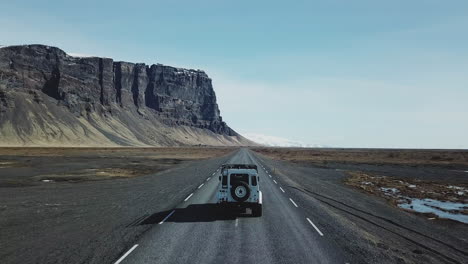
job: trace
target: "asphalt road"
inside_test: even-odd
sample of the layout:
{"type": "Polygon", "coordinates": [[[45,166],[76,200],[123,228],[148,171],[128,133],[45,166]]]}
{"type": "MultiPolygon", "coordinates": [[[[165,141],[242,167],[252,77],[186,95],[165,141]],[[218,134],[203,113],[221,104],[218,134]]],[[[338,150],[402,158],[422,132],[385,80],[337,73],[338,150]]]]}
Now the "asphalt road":
{"type": "MultiPolygon", "coordinates": [[[[43,184],[31,187],[0,188],[0,263],[368,263],[468,263],[468,225],[450,221],[433,221],[421,216],[406,212],[388,204],[385,200],[365,194],[346,186],[342,182],[346,175],[341,169],[319,168],[274,160],[245,148],[222,157],[185,163],[166,171],[140,177],[96,182],[43,184]],[[237,212],[220,214],[214,206],[220,166],[225,163],[253,163],[259,166],[260,188],[263,193],[263,217],[255,217],[237,212]]],[[[399,173],[399,168],[390,168],[386,171],[399,173]]]]}
{"type": "Polygon", "coordinates": [[[158,212],[143,220],[143,224],[154,224],[154,228],[149,231],[130,248],[131,252],[123,259],[122,263],[344,263],[349,262],[339,248],[328,240],[325,230],[320,230],[321,226],[313,216],[305,214],[300,205],[295,202],[288,193],[262,164],[252,157],[251,153],[243,149],[230,159],[229,163],[238,163],[255,164],[259,167],[260,187],[263,193],[263,217],[251,217],[250,212],[237,212],[222,214],[218,214],[215,207],[216,199],[216,191],[219,184],[219,170],[215,171],[173,210],[158,212]]]}

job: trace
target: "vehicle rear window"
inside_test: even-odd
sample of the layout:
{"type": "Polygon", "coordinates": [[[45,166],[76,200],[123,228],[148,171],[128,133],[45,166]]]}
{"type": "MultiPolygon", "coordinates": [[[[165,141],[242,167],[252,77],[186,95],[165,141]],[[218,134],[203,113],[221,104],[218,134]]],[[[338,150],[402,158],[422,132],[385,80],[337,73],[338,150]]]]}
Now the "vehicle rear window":
{"type": "Polygon", "coordinates": [[[227,185],[227,176],[223,176],[222,179],[222,185],[227,185]]]}
{"type": "Polygon", "coordinates": [[[251,176],[252,187],[253,186],[257,186],[257,176],[251,176]]]}
{"type": "Polygon", "coordinates": [[[230,184],[232,185],[238,182],[242,181],[247,183],[248,185],[249,181],[249,175],[247,174],[231,174],[230,177],[230,184]]]}

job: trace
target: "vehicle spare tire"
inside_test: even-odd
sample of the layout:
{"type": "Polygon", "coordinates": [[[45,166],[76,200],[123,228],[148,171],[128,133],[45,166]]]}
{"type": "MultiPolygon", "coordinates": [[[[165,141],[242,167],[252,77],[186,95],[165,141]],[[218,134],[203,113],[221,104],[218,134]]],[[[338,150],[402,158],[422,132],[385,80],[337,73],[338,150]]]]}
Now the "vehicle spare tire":
{"type": "Polygon", "coordinates": [[[250,190],[249,186],[246,182],[242,182],[242,181],[234,184],[231,189],[231,195],[233,198],[235,200],[239,202],[243,202],[247,200],[249,198],[250,194],[250,190]]]}

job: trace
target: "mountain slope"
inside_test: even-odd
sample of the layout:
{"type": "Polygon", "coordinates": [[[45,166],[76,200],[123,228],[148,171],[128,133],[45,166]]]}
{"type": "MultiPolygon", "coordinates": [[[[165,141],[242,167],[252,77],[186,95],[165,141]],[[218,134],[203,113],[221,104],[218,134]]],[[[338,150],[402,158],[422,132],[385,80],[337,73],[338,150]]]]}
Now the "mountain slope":
{"type": "Polygon", "coordinates": [[[41,45],[0,47],[0,145],[7,146],[161,146],[188,145],[249,145],[254,144],[230,128],[222,121],[210,78],[203,71],[182,69],[158,64],[154,65],[137,64],[125,62],[116,62],[108,58],[89,57],[83,58],[70,56],[58,48],[41,45]]]}

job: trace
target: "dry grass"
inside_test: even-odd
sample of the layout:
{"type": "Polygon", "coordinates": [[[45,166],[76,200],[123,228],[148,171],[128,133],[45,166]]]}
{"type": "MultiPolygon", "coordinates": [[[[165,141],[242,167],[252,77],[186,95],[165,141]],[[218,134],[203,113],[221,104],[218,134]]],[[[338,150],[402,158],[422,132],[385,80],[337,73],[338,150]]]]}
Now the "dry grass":
{"type": "Polygon", "coordinates": [[[54,182],[76,182],[128,178],[152,174],[163,171],[187,161],[199,160],[223,156],[235,150],[237,148],[205,147],[178,147],[176,148],[0,148],[0,187],[12,187],[31,186],[43,183],[54,182]]]}
{"type": "Polygon", "coordinates": [[[415,199],[419,201],[436,201],[442,204],[457,204],[468,205],[468,184],[459,184],[453,185],[446,183],[419,180],[415,179],[401,179],[393,177],[382,176],[366,173],[354,171],[348,171],[349,176],[344,181],[344,183],[366,193],[386,199],[390,204],[399,208],[402,204],[406,206],[405,211],[424,216],[431,220],[439,219],[452,221],[444,218],[440,218],[434,211],[430,212],[426,211],[428,206],[442,212],[452,214],[451,218],[457,216],[458,221],[462,222],[459,217],[461,215],[468,215],[468,206],[464,206],[460,208],[450,207],[445,208],[429,203],[425,203],[426,208],[422,211],[418,211],[418,209],[414,208],[411,202],[415,199]]]}
{"type": "Polygon", "coordinates": [[[0,156],[71,156],[88,156],[109,157],[113,156],[117,157],[122,156],[129,156],[134,157],[143,156],[158,159],[166,158],[191,159],[204,159],[224,155],[232,151],[237,148],[221,147],[176,147],[172,148],[164,147],[145,148],[123,147],[89,148],[88,147],[78,148],[66,148],[52,147],[48,148],[38,147],[4,147],[0,149],[0,156]]]}
{"type": "Polygon", "coordinates": [[[387,189],[397,189],[400,195],[413,198],[424,199],[433,199],[443,201],[447,201],[459,203],[464,203],[468,202],[468,192],[463,190],[468,190],[468,184],[463,184],[459,183],[454,186],[451,184],[432,181],[426,181],[408,178],[400,178],[385,176],[381,176],[362,172],[348,171],[349,176],[344,180],[345,184],[352,186],[367,193],[390,199],[394,198],[387,189]]]}
{"type": "Polygon", "coordinates": [[[126,178],[139,176],[157,172],[166,169],[162,166],[149,168],[147,167],[123,168],[110,168],[90,169],[78,170],[65,173],[34,176],[36,177],[33,177],[39,181],[46,182],[61,182],[65,181],[70,182],[86,181],[111,179],[118,178],[126,178]]]}
{"type": "Polygon", "coordinates": [[[450,167],[468,167],[468,151],[460,150],[417,150],[395,149],[313,149],[291,148],[255,148],[252,150],[265,155],[274,159],[300,163],[306,163],[318,165],[325,165],[329,163],[371,164],[378,165],[386,164],[399,165],[409,165],[413,166],[424,165],[450,167]]]}
{"type": "Polygon", "coordinates": [[[21,165],[17,162],[11,161],[0,161],[0,168],[11,168],[20,166],[21,165]]]}

